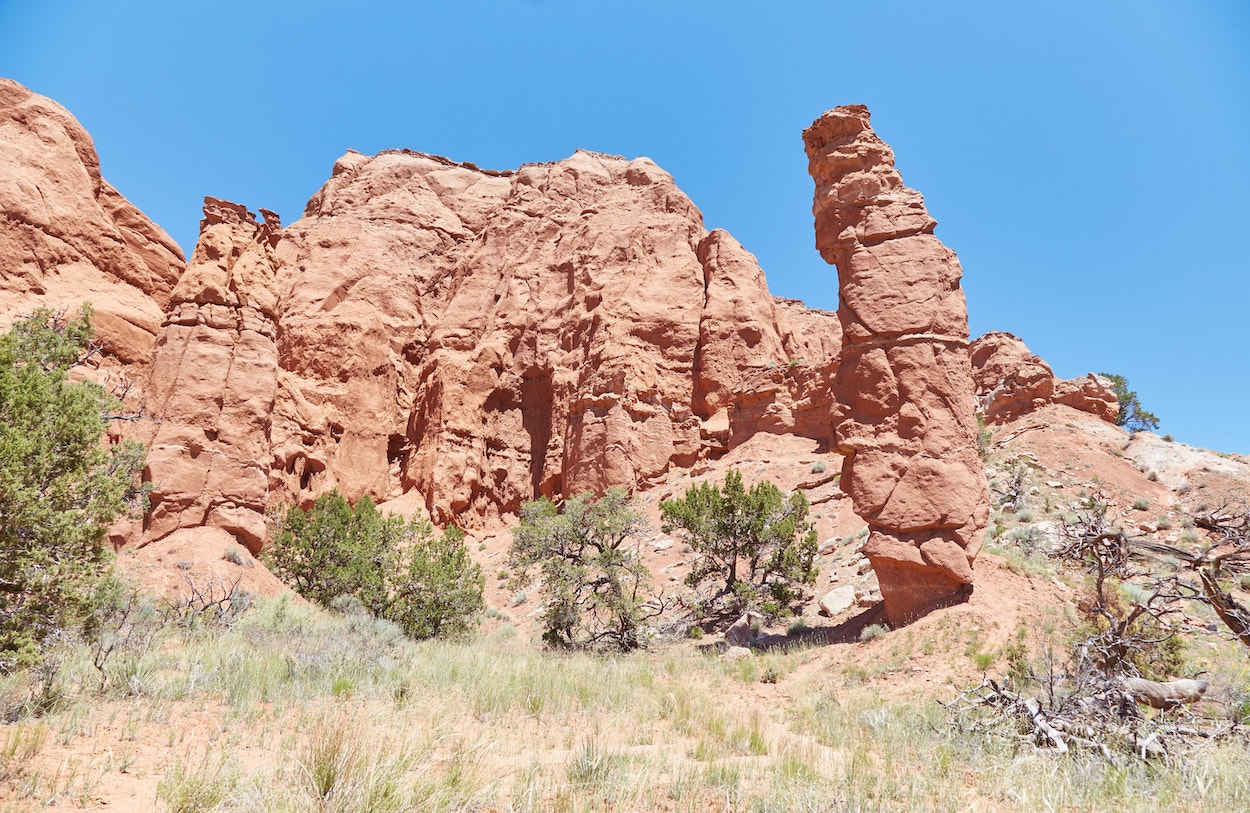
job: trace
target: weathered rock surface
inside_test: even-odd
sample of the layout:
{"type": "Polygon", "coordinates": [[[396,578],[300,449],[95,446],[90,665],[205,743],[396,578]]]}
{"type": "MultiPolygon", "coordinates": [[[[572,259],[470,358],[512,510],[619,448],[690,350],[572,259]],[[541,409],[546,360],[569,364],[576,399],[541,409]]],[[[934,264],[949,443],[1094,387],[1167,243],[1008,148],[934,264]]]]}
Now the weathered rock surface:
{"type": "MultiPolygon", "coordinates": [[[[87,301],[94,307],[97,336],[104,342],[105,365],[113,369],[150,361],[165,306],[185,263],[180,249],[169,236],[118,193],[101,175],[100,164],[92,139],[72,115],[61,106],[11,80],[0,78],[0,328],[41,305],[75,310],[87,301]]],[[[129,376],[140,379],[142,367],[129,376]]]]}
{"type": "Polygon", "coordinates": [[[1050,403],[1059,403],[1094,414],[1106,421],[1115,422],[1119,407],[1111,382],[1092,373],[1085,377],[1067,380],[1056,379],[1051,368],[1041,359],[1030,352],[1021,339],[1007,332],[989,332],[970,344],[970,356],[980,413],[990,422],[1009,421],[1050,403]]]}
{"type": "Polygon", "coordinates": [[[974,390],[969,359],[966,303],[960,287],[961,270],[956,256],[932,235],[935,227],[919,193],[906,187],[894,166],[892,150],[872,132],[866,107],[849,105],[824,113],[803,135],[816,190],[813,208],[818,250],[838,268],[844,348],[837,367],[834,389],[834,445],[845,457],[841,484],[871,531],[865,550],[880,581],[887,619],[903,624],[931,608],[962,599],[972,588],[972,563],[979,550],[990,503],[983,467],[977,454],[974,390]]]}
{"type": "MultiPolygon", "coordinates": [[[[654,162],[579,152],[564,161],[500,173],[404,150],[370,157],[350,152],[336,163],[332,177],[309,203],[303,218],[285,229],[257,222],[243,207],[208,199],[200,243],[173,295],[152,370],[150,412],[162,420],[149,463],[156,489],[147,538],[200,524],[226,528],[254,549],[261,544],[265,504],[311,500],[335,487],[353,500],[366,492],[379,501],[419,492],[432,519],[474,527],[492,522],[534,496],[637,487],[677,466],[724,453],[743,384],[770,370],[823,369],[839,349],[834,316],[770,297],[757,261],[724,231],[706,231],[697,209],[654,162]]],[[[772,399],[786,404],[791,417],[735,427],[736,437],[776,427],[829,435],[816,384],[791,378],[770,384],[772,399]]]]}
{"type": "Polygon", "coordinates": [[[1111,381],[1094,373],[1089,373],[1085,377],[1070,379],[1056,379],[1053,402],[1091,413],[1110,423],[1115,423],[1119,414],[1119,403],[1111,381]]]}
{"type": "Polygon", "coordinates": [[[276,313],[278,302],[275,274],[281,227],[272,216],[262,225],[243,207],[209,197],[205,205],[200,239],[186,270],[174,290],[153,358],[147,391],[147,410],[157,421],[148,456],[147,478],[153,484],[145,534],[148,539],[160,539],[180,528],[215,527],[233,534],[255,555],[264,542],[270,464],[273,459],[270,430],[279,378],[276,313]]]}

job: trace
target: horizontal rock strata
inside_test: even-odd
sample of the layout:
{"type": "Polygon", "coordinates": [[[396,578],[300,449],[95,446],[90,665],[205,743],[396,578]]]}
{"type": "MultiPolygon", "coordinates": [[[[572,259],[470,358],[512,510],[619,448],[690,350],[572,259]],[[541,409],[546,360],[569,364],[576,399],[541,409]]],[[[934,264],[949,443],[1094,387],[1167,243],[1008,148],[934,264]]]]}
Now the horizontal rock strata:
{"type": "Polygon", "coordinates": [[[973,562],[979,550],[988,514],[989,499],[983,467],[977,454],[974,391],[968,352],[967,310],[960,284],[961,270],[956,256],[932,234],[935,227],[919,193],[906,187],[894,166],[893,153],[872,131],[866,107],[849,105],[825,113],[803,134],[815,187],[814,209],[817,246],[825,260],[837,266],[844,348],[836,370],[834,389],[834,445],[845,457],[841,483],[871,531],[864,549],[880,581],[887,619],[902,624],[933,607],[961,599],[971,591],[973,562]]]}

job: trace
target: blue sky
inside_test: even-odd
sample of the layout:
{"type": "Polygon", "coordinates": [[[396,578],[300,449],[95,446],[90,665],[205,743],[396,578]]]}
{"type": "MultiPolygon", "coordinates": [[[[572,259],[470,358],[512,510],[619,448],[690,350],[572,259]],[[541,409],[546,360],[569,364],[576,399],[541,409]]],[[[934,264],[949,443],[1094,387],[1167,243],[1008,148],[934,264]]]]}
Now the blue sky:
{"type": "Polygon", "coordinates": [[[845,102],[868,104],[878,133],[894,147],[905,182],[923,192],[942,239],[962,258],[973,332],[1011,330],[1066,378],[1102,369],[1123,374],[1176,439],[1224,451],[1250,452],[1250,5],[1242,0],[1047,2],[633,2],[462,0],[452,3],[129,2],[0,0],[0,72],[67,106],[94,136],[106,178],[190,250],[205,194],[276,210],[291,223],[346,149],[412,148],[496,168],[565,157],[579,147],[656,160],[703,210],[708,228],[724,227],[757,255],[776,294],[836,309],[836,274],[815,252],[802,131],[822,111],[845,102]]]}

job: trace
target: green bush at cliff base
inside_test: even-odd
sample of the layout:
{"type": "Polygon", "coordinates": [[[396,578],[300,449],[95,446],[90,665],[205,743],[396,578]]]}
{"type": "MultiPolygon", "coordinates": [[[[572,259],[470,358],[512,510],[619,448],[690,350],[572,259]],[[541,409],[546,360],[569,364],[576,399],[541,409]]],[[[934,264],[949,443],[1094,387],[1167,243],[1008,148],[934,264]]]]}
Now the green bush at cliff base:
{"type": "Polygon", "coordinates": [[[362,497],[354,507],[336,490],[318,499],[308,511],[291,505],[276,522],[275,540],[264,556],[274,572],[304,597],[328,607],[355,604],[374,617],[392,621],[414,638],[452,637],[465,634],[475,626],[484,607],[484,578],[480,566],[472,562],[464,542],[464,533],[453,526],[437,537],[428,521],[407,522],[394,514],[383,516],[369,496],[362,497]]]}
{"type": "Polygon", "coordinates": [[[131,506],[142,502],[143,491],[135,481],[144,464],[144,447],[133,442],[104,443],[108,422],[121,409],[116,399],[94,381],[70,381],[67,373],[100,350],[93,342],[89,305],[76,320],[43,308],[20,320],[0,339],[0,674],[38,661],[45,646],[90,616],[90,599],[96,583],[110,568],[111,554],[103,543],[107,527],[131,506]]]}
{"type": "Polygon", "coordinates": [[[610,489],[601,499],[585,493],[567,499],[559,507],[548,498],[522,503],[520,524],[516,527],[508,564],[516,571],[515,586],[527,586],[533,579],[535,565],[542,576],[542,589],[547,598],[544,639],[550,645],[568,647],[607,646],[628,652],[648,644],[646,621],[662,610],[639,552],[640,534],[646,530],[646,520],[632,505],[628,494],[620,489],[610,489]]]}
{"type": "Polygon", "coordinates": [[[680,529],[696,555],[686,580],[692,588],[712,579],[722,585],[709,604],[709,611],[754,608],[771,617],[785,613],[804,598],[804,587],[816,582],[817,533],[807,518],[809,502],[800,490],[788,496],[767,480],[746,489],[738,472],[728,471],[722,487],[709,482],[689,487],[684,498],[665,500],[660,503],[665,532],[680,529]]]}

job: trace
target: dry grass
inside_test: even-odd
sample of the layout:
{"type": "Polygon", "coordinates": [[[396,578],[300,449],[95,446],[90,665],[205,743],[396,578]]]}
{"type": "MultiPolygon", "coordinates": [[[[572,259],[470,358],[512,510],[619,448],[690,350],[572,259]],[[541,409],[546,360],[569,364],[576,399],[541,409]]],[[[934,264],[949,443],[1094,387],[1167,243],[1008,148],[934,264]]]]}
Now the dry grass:
{"type": "MultiPolygon", "coordinates": [[[[1229,810],[1250,808],[1250,760],[1244,747],[1213,746],[1181,756],[1170,765],[1132,761],[1114,766],[1091,757],[1058,757],[1024,743],[960,735],[937,703],[890,701],[895,670],[864,667],[862,675],[829,668],[819,648],[770,653],[733,663],[682,645],[626,657],[544,652],[506,627],[470,643],[409,642],[390,625],[277,600],[264,603],[230,629],[166,630],[149,645],[122,655],[104,689],[84,651],[64,649],[52,685],[19,675],[0,682],[0,698],[27,700],[19,722],[0,728],[0,811],[101,805],[153,807],[177,811],[274,811],[909,810],[1229,810]],[[47,693],[60,698],[36,717],[32,699],[47,693]]],[[[1233,705],[1248,698],[1246,675],[1230,667],[1221,679],[1239,687],[1225,699],[1233,705]]],[[[1246,660],[1237,650],[1204,652],[1204,664],[1246,660]]],[[[955,641],[949,656],[967,658],[955,641]]]]}

